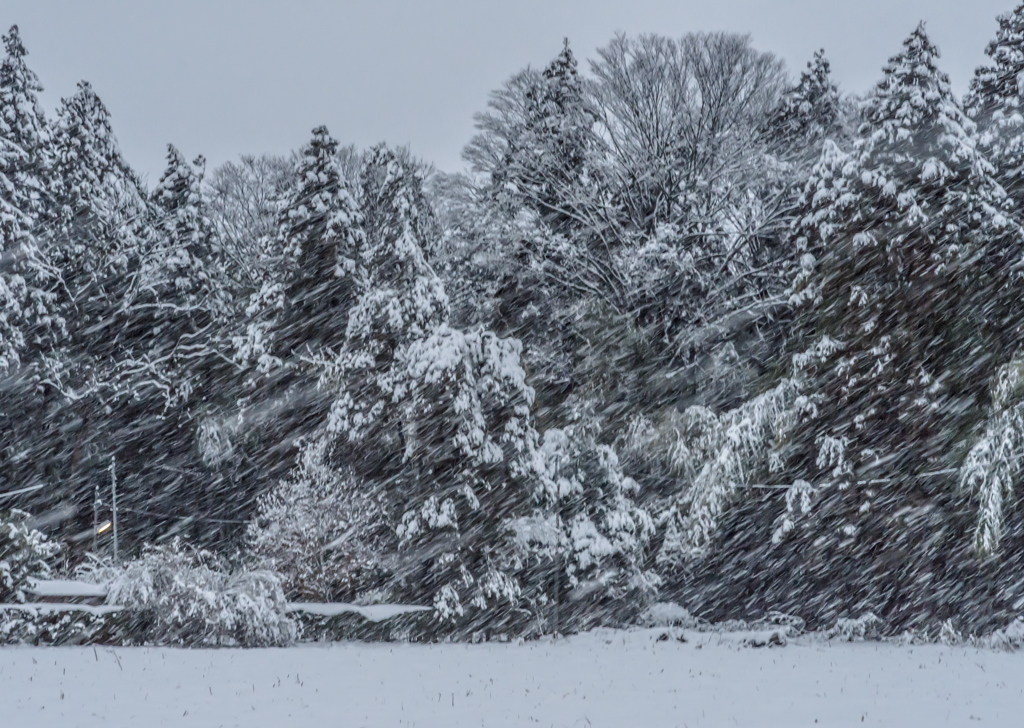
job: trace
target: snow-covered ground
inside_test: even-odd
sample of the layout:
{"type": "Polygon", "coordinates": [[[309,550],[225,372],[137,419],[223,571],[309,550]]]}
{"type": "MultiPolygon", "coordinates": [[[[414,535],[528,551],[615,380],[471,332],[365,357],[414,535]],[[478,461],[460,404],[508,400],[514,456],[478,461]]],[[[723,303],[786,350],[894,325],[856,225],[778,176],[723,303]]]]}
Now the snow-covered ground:
{"type": "Polygon", "coordinates": [[[657,639],[667,631],[655,629],[624,632],[600,631],[571,638],[521,644],[433,645],[347,643],[264,650],[193,650],[142,648],[0,648],[0,725],[21,728],[200,726],[288,727],[431,726],[530,726],[644,728],[676,726],[857,726],[1020,725],[1024,711],[1024,655],[975,648],[827,642],[801,638],[784,647],[743,647],[738,635],[686,632],[687,642],[657,639]]]}

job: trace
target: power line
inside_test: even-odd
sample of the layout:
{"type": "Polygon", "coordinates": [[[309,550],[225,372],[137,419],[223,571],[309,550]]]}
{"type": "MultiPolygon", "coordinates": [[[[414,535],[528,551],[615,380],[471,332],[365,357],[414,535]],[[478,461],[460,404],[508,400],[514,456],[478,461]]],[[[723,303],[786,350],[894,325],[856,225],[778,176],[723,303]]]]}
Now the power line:
{"type": "Polygon", "coordinates": [[[0,493],[0,499],[8,497],[26,493],[31,492],[42,489],[46,484],[40,484],[38,485],[32,486],[16,490],[0,493]]]}
{"type": "Polygon", "coordinates": [[[185,516],[160,513],[139,509],[122,507],[118,510],[154,517],[168,519],[189,519],[216,523],[233,524],[247,524],[249,521],[226,519],[221,519],[210,517],[194,515],[185,516]]]}

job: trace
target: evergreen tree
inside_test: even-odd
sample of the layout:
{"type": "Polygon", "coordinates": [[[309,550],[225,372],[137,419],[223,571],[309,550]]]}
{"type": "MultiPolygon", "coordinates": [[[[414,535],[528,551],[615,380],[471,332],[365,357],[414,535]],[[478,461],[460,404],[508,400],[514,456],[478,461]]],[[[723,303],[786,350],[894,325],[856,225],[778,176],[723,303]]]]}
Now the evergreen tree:
{"type": "Polygon", "coordinates": [[[34,641],[40,631],[38,623],[47,621],[33,610],[19,611],[9,606],[27,603],[33,580],[45,580],[51,577],[51,563],[60,551],[60,546],[46,537],[42,532],[24,525],[30,514],[19,510],[0,511],[0,603],[8,607],[0,610],[0,645],[34,641]]]}
{"type": "Polygon", "coordinates": [[[905,42],[903,52],[892,59],[868,107],[864,135],[849,158],[833,147],[826,150],[807,192],[802,244],[821,257],[816,269],[798,283],[799,296],[816,302],[808,315],[817,334],[838,342],[833,353],[815,368],[817,381],[834,387],[836,414],[830,433],[819,433],[823,443],[848,441],[849,467],[855,469],[877,459],[893,463],[884,467],[908,473],[937,463],[944,450],[936,444],[927,445],[928,420],[958,416],[940,401],[951,398],[980,403],[986,398],[977,392],[992,370],[989,359],[1006,357],[1007,343],[1016,335],[994,336],[1011,322],[990,305],[965,311],[965,303],[980,303],[977,291],[998,296],[1002,263],[1011,262],[1020,248],[1020,229],[1004,215],[1005,194],[992,178],[993,168],[977,150],[972,126],[952,94],[947,77],[936,68],[938,53],[921,26],[905,42]],[[901,426],[919,433],[914,439],[893,437],[901,426]],[[899,418],[897,410],[920,411],[920,416],[899,418]],[[896,361],[911,380],[892,370],[896,361]],[[901,453],[894,462],[888,459],[895,449],[901,453]]]}
{"type": "Polygon", "coordinates": [[[53,131],[53,158],[54,201],[61,230],[57,233],[51,260],[62,272],[64,283],[80,312],[83,305],[82,296],[95,297],[114,274],[126,272],[126,258],[136,243],[134,234],[141,220],[148,212],[141,182],[123,159],[112,128],[109,112],[88,82],[82,81],[74,95],[61,101],[53,131]]]}
{"type": "Polygon", "coordinates": [[[349,309],[354,302],[355,286],[359,273],[357,264],[359,252],[364,240],[361,213],[347,187],[337,160],[338,145],[324,126],[314,129],[310,143],[302,149],[296,182],[283,204],[279,222],[281,242],[291,270],[291,280],[285,293],[286,302],[279,333],[283,349],[301,348],[315,352],[325,346],[337,352],[344,339],[349,309]]]}
{"type": "Polygon", "coordinates": [[[526,519],[519,530],[533,552],[550,570],[540,569],[540,584],[535,584],[550,604],[548,629],[557,632],[600,624],[619,625],[628,623],[645,605],[660,583],[660,577],[645,567],[646,551],[654,530],[653,518],[639,503],[640,484],[624,473],[614,449],[599,442],[600,427],[592,412],[583,411],[567,428],[546,430],[540,449],[546,468],[545,488],[539,519],[526,519]]]}
{"type": "Polygon", "coordinates": [[[815,154],[825,139],[833,138],[839,130],[841,118],[841,103],[838,89],[831,77],[830,64],[822,49],[816,52],[801,75],[798,83],[785,91],[765,127],[770,146],[793,153],[795,146],[804,154],[809,150],[815,154]]]}
{"type": "Polygon", "coordinates": [[[37,253],[33,231],[33,219],[25,212],[16,206],[21,190],[8,172],[18,165],[24,154],[12,143],[0,135],[0,254],[4,259],[0,273],[0,372],[5,373],[18,365],[26,340],[24,323],[27,292],[27,284],[22,266],[13,263],[20,258],[33,261],[37,253]]]}
{"type": "Polygon", "coordinates": [[[219,281],[215,258],[215,244],[212,225],[206,215],[201,185],[206,161],[200,156],[190,165],[173,145],[168,145],[167,167],[150,197],[155,209],[156,236],[144,262],[141,285],[145,291],[159,302],[177,307],[177,313],[192,314],[194,324],[206,317],[213,308],[211,298],[219,281]]]}
{"type": "MultiPolygon", "coordinates": [[[[312,140],[303,148],[277,213],[275,245],[283,251],[283,272],[270,277],[250,299],[244,335],[235,337],[237,358],[256,367],[247,371],[245,387],[241,392],[239,422],[246,421],[245,427],[226,427],[225,437],[232,442],[234,489],[254,498],[266,490],[266,483],[281,482],[295,461],[295,448],[322,428],[331,399],[317,388],[318,369],[309,362],[334,356],[344,344],[350,309],[354,303],[362,276],[358,260],[365,240],[361,210],[350,191],[338,160],[338,144],[322,126],[313,130],[312,140]]],[[[307,482],[300,475],[294,484],[307,482]]]]}
{"type": "Polygon", "coordinates": [[[19,363],[21,350],[27,345],[36,344],[50,327],[62,323],[54,316],[52,299],[53,273],[45,258],[47,246],[41,235],[41,225],[49,207],[50,132],[36,96],[43,88],[25,61],[26,52],[17,27],[13,25],[3,39],[6,55],[0,67],[0,252],[4,257],[0,275],[0,370],[5,371],[19,363]]]}
{"type": "Polygon", "coordinates": [[[36,75],[25,63],[26,52],[16,24],[2,38],[6,53],[5,59],[0,66],[0,108],[4,109],[0,121],[0,136],[20,152],[14,164],[5,171],[17,188],[22,202],[15,206],[35,219],[46,213],[48,203],[48,185],[52,156],[50,131],[37,97],[43,89],[36,75]]]}
{"type": "MultiPolygon", "coordinates": [[[[1021,336],[1012,265],[1022,257],[1022,230],[1004,214],[1005,194],[993,178],[994,169],[977,150],[973,129],[937,65],[938,52],[920,25],[888,65],[865,110],[865,122],[851,155],[828,142],[804,195],[799,245],[806,250],[794,294],[808,351],[795,359],[795,377],[802,389],[802,419],[793,432],[785,471],[794,477],[785,512],[774,525],[778,545],[762,558],[771,566],[758,576],[734,563],[710,568],[747,572],[735,584],[776,608],[794,610],[827,622],[846,612],[857,614],[871,610],[900,621],[938,617],[940,593],[962,566],[964,506],[952,474],[965,455],[969,436],[986,410],[989,378],[1015,351],[1021,336]]],[[[738,516],[727,528],[727,551],[748,563],[758,547],[738,516]]],[[[755,498],[743,515],[764,524],[765,500],[755,498]]]]}
{"type": "Polygon", "coordinates": [[[48,280],[53,309],[66,325],[66,335],[48,338],[31,361],[33,375],[24,382],[23,404],[15,406],[19,414],[8,430],[22,457],[5,468],[14,482],[43,483],[46,487],[27,496],[21,504],[40,514],[59,506],[79,509],[79,517],[61,524],[71,534],[92,525],[90,504],[97,481],[104,478],[112,449],[110,435],[114,420],[109,413],[121,352],[117,342],[119,313],[127,291],[127,260],[137,245],[135,233],[148,211],[142,186],[120,156],[106,109],[87,83],[82,82],[76,95],[62,101],[53,130],[52,207],[45,224],[48,259],[53,273],[48,280]]]}
{"type": "Polygon", "coordinates": [[[577,63],[566,38],[562,51],[539,75],[529,77],[523,100],[522,120],[518,126],[506,131],[505,147],[502,159],[492,172],[492,183],[496,194],[514,208],[524,205],[537,210],[556,230],[564,230],[574,224],[573,208],[580,183],[586,172],[588,151],[596,115],[586,101],[582,80],[578,73],[577,63]]]}
{"type": "Polygon", "coordinates": [[[57,292],[63,289],[59,271],[49,262],[53,237],[53,196],[50,188],[52,155],[50,131],[36,98],[42,87],[25,60],[26,52],[15,25],[3,38],[6,54],[0,67],[0,383],[0,431],[5,432],[0,445],[0,489],[45,486],[30,493],[44,496],[49,503],[62,497],[54,477],[60,470],[51,438],[61,418],[63,400],[60,371],[65,367],[59,354],[66,314],[58,305],[57,292]]]}
{"type": "Polygon", "coordinates": [[[1021,181],[1020,169],[1024,162],[1024,119],[1021,114],[1024,103],[1024,13],[1024,4],[1020,4],[1015,10],[998,18],[999,27],[995,39],[988,44],[986,52],[992,63],[977,69],[965,100],[965,106],[980,126],[982,147],[998,170],[997,178],[1019,207],[1024,201],[1024,186],[1021,181]]]}
{"type": "Polygon", "coordinates": [[[387,507],[394,520],[399,553],[392,591],[402,599],[431,599],[438,617],[445,622],[494,625],[515,618],[508,609],[519,601],[518,560],[508,523],[528,510],[541,480],[535,454],[537,437],[529,418],[533,395],[519,362],[520,345],[483,331],[464,332],[448,327],[448,303],[442,285],[425,260],[417,231],[423,213],[416,204],[414,172],[386,148],[377,148],[370,153],[363,174],[363,199],[367,201],[367,243],[362,256],[368,282],[351,313],[345,345],[335,364],[326,371],[323,385],[337,393],[327,428],[338,441],[339,456],[353,465],[358,476],[383,485],[387,507]]]}
{"type": "Polygon", "coordinates": [[[227,284],[212,226],[206,214],[201,185],[203,158],[190,165],[173,145],[168,147],[168,166],[151,195],[151,219],[144,237],[140,258],[118,322],[120,348],[117,373],[121,397],[115,413],[119,428],[114,433],[123,491],[122,504],[138,513],[126,535],[142,539],[188,527],[204,542],[216,541],[226,529],[214,522],[199,529],[188,517],[198,511],[208,518],[228,521],[238,506],[205,467],[197,443],[199,421],[220,403],[221,386],[234,374],[234,367],[221,350],[226,349],[227,284]]]}
{"type": "Polygon", "coordinates": [[[173,145],[168,145],[168,166],[151,194],[149,226],[143,231],[137,271],[123,308],[121,337],[127,350],[134,394],[143,389],[159,392],[165,409],[187,400],[196,386],[197,363],[212,354],[217,324],[225,313],[226,272],[221,268],[211,223],[206,215],[201,186],[203,161],[201,157],[190,165],[173,145]]]}

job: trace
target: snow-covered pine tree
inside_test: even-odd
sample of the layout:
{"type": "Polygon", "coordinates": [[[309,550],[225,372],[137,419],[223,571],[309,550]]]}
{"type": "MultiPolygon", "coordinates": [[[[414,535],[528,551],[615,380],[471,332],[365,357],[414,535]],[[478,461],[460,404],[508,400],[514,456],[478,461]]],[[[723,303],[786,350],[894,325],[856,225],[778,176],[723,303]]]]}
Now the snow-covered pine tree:
{"type": "Polygon", "coordinates": [[[123,311],[121,337],[128,352],[124,365],[132,381],[130,386],[137,397],[144,389],[158,394],[165,410],[187,400],[196,386],[196,363],[214,355],[215,324],[228,312],[225,303],[226,275],[217,252],[212,226],[206,215],[201,185],[204,163],[201,157],[190,165],[173,145],[169,145],[166,169],[151,195],[149,224],[143,232],[137,272],[133,274],[123,311]]]}
{"type": "MultiPolygon", "coordinates": [[[[581,351],[574,324],[597,316],[581,299],[616,295],[615,288],[623,279],[610,256],[609,237],[616,246],[620,241],[614,233],[601,237],[614,224],[607,219],[604,192],[591,177],[596,146],[594,131],[598,111],[591,104],[574,54],[566,40],[560,53],[542,70],[527,68],[512,76],[491,98],[488,111],[476,116],[478,132],[463,153],[475,173],[471,215],[466,222],[474,229],[469,235],[482,235],[481,246],[471,257],[472,273],[483,278],[486,307],[473,307],[471,320],[503,335],[523,340],[532,381],[541,399],[536,412],[545,414],[545,423],[561,424],[565,421],[561,406],[580,378],[573,375],[573,352],[581,351]]],[[[446,280],[450,292],[458,289],[446,280]]]]}
{"type": "Polygon", "coordinates": [[[586,173],[588,151],[593,141],[592,130],[596,117],[586,100],[576,61],[566,37],[561,53],[541,72],[545,82],[540,89],[536,119],[521,140],[523,158],[514,160],[522,167],[524,192],[555,230],[563,229],[574,222],[572,208],[579,191],[577,187],[586,173]]]}
{"type": "Polygon", "coordinates": [[[823,49],[816,52],[796,84],[785,91],[764,127],[770,146],[786,153],[816,153],[824,140],[832,138],[839,132],[842,112],[840,94],[831,77],[830,64],[823,49]]]}
{"type": "Polygon", "coordinates": [[[544,498],[538,514],[520,523],[519,536],[533,555],[540,558],[540,582],[529,586],[546,595],[549,629],[560,632],[587,628],[596,624],[626,624],[653,595],[661,579],[645,567],[646,550],[655,530],[652,517],[639,503],[640,485],[623,471],[614,448],[599,442],[600,426],[592,411],[585,409],[569,427],[545,431],[541,447],[546,473],[544,498]]]}
{"type": "Polygon", "coordinates": [[[168,145],[167,166],[151,196],[155,211],[156,237],[143,263],[140,289],[155,298],[158,308],[170,309],[198,321],[206,319],[215,307],[211,298],[219,281],[215,258],[215,243],[212,225],[206,214],[202,188],[205,160],[200,156],[190,165],[173,145],[168,145]]]}
{"type": "Polygon", "coordinates": [[[53,558],[60,550],[59,545],[51,541],[42,533],[25,525],[29,517],[28,513],[18,510],[0,512],[0,604],[22,604],[28,601],[28,590],[33,579],[50,579],[50,565],[53,558]]]}
{"type": "MultiPolygon", "coordinates": [[[[981,146],[997,167],[997,177],[1014,201],[1018,220],[1024,199],[1024,182],[1020,176],[1024,163],[1024,11],[1024,2],[1012,11],[999,16],[996,36],[985,49],[991,63],[977,69],[964,103],[979,125],[981,146]]],[[[992,387],[992,406],[984,431],[978,438],[961,468],[961,484],[977,498],[979,509],[974,541],[975,551],[986,556],[999,552],[1005,529],[1007,507],[1020,480],[1024,429],[1019,392],[1021,363],[1019,354],[1013,361],[999,370],[992,387]]]]}
{"type": "Polygon", "coordinates": [[[117,342],[118,317],[127,287],[127,259],[137,246],[136,229],[149,212],[142,186],[121,157],[111,129],[109,113],[87,83],[82,82],[76,94],[62,101],[52,132],[51,207],[43,226],[52,273],[47,282],[56,315],[67,324],[59,336],[48,335],[26,363],[28,376],[19,380],[20,389],[7,387],[5,409],[16,414],[2,426],[13,451],[21,455],[1,468],[11,483],[47,485],[22,497],[17,503],[33,512],[44,513],[59,505],[78,505],[81,520],[69,519],[60,525],[73,534],[91,525],[90,508],[97,472],[107,468],[113,420],[108,411],[121,352],[117,342]],[[17,405],[11,398],[16,394],[22,398],[17,405]]]}
{"type": "Polygon", "coordinates": [[[0,122],[0,136],[20,151],[16,165],[7,171],[18,187],[22,202],[18,207],[36,219],[45,213],[50,202],[48,198],[48,185],[52,160],[51,133],[37,95],[44,90],[35,73],[28,67],[25,58],[28,54],[21,39],[18,26],[14,25],[2,38],[7,55],[0,67],[0,108],[4,109],[0,122]]]}
{"type": "Polygon", "coordinates": [[[362,175],[368,239],[361,258],[367,273],[365,289],[350,314],[346,342],[336,362],[325,373],[322,386],[337,394],[327,427],[338,443],[339,457],[352,464],[358,476],[382,487],[386,505],[396,524],[398,559],[392,592],[395,598],[432,601],[438,618],[448,625],[501,624],[516,618],[512,612],[521,591],[516,577],[518,559],[509,524],[528,510],[541,482],[536,435],[529,416],[533,396],[519,362],[520,345],[485,331],[462,332],[448,327],[448,301],[440,282],[424,258],[419,232],[423,213],[417,203],[415,171],[384,147],[371,150],[362,175]]]}
{"type": "Polygon", "coordinates": [[[1024,201],[1024,184],[1021,180],[1021,168],[1024,163],[1024,59],[1024,2],[1010,12],[999,16],[996,37],[987,45],[986,52],[991,64],[977,68],[964,101],[966,109],[979,125],[981,146],[987,156],[997,167],[997,178],[1019,207],[1024,201]]]}
{"type": "Polygon", "coordinates": [[[38,253],[36,241],[33,233],[34,221],[30,214],[18,206],[23,203],[21,182],[16,174],[17,167],[22,164],[25,156],[22,150],[4,136],[0,134],[0,253],[5,261],[0,271],[0,372],[5,373],[18,365],[26,339],[25,325],[27,289],[24,266],[10,264],[20,259],[34,263],[38,253]]]}
{"type": "Polygon", "coordinates": [[[25,61],[26,52],[17,27],[13,25],[3,39],[6,54],[0,68],[0,253],[4,259],[0,273],[0,371],[6,371],[19,363],[21,350],[27,345],[35,343],[52,328],[59,328],[61,321],[54,315],[52,290],[55,277],[45,258],[47,245],[41,234],[41,223],[49,211],[50,200],[49,187],[51,155],[50,131],[38,101],[42,86],[25,61]]]}
{"type": "MultiPolygon", "coordinates": [[[[233,365],[223,352],[226,347],[225,323],[230,309],[226,297],[228,285],[211,223],[206,214],[201,184],[203,169],[202,158],[190,165],[176,148],[168,146],[168,166],[151,195],[151,215],[138,265],[120,315],[118,336],[121,346],[117,372],[119,389],[124,394],[117,411],[121,436],[116,439],[125,506],[164,515],[132,519],[135,535],[152,537],[152,529],[176,528],[167,516],[184,518],[198,510],[208,517],[221,517],[233,507],[231,499],[203,469],[196,439],[198,420],[218,403],[218,393],[226,378],[235,374],[233,365]]],[[[212,526],[196,533],[198,539],[216,539],[219,527],[212,526]]]]}
{"type": "MultiPolygon", "coordinates": [[[[786,471],[811,503],[798,525],[784,521],[798,513],[789,507],[772,530],[783,539],[764,560],[770,567],[755,579],[748,567],[722,566],[748,572],[742,587],[780,609],[799,609],[814,619],[833,620],[840,608],[855,613],[869,609],[906,619],[935,608],[939,581],[947,576],[943,556],[958,547],[954,526],[958,505],[954,472],[965,453],[965,438],[984,413],[989,377],[1017,348],[1021,310],[1015,300],[1013,265],[1022,258],[1022,230],[1004,213],[1005,193],[993,178],[994,170],[977,149],[974,130],[937,66],[938,52],[921,25],[907,38],[867,102],[863,127],[850,155],[828,142],[804,194],[798,244],[805,252],[793,296],[809,353],[797,360],[811,410],[793,434],[786,471]]],[[[729,546],[750,559],[750,542],[734,530],[729,546]]]]}
{"type": "Polygon", "coordinates": [[[350,309],[355,302],[362,276],[359,259],[364,240],[361,212],[340,165],[337,143],[322,125],[313,130],[311,141],[302,148],[279,203],[275,223],[274,246],[282,251],[281,272],[268,277],[249,299],[244,334],[235,337],[236,357],[250,366],[237,420],[243,426],[225,434],[234,441],[237,466],[235,489],[253,498],[266,490],[266,484],[283,482],[295,461],[295,446],[321,430],[330,404],[330,397],[317,389],[318,367],[312,363],[335,356],[344,343],[350,309]]]}
{"type": "Polygon", "coordinates": [[[920,25],[885,69],[885,76],[868,102],[862,137],[849,157],[828,146],[807,189],[799,246],[818,259],[797,282],[796,298],[813,302],[805,314],[809,330],[838,344],[814,369],[811,386],[823,395],[815,421],[817,454],[813,459],[826,481],[842,482],[861,468],[908,475],[940,465],[947,454],[939,442],[961,430],[953,424],[978,416],[967,405],[985,402],[984,388],[995,362],[1008,360],[1016,336],[1006,295],[1021,248],[1021,228],[1007,217],[1005,193],[993,179],[993,168],[977,149],[974,129],[953,95],[946,75],[937,69],[938,52],[920,25]]]}
{"type": "Polygon", "coordinates": [[[277,333],[281,354],[296,350],[318,353],[324,346],[337,353],[344,339],[349,310],[354,303],[359,275],[358,264],[359,251],[364,243],[361,212],[348,188],[337,159],[338,143],[330,136],[326,127],[320,126],[313,130],[312,140],[302,149],[295,183],[283,203],[279,219],[279,234],[290,274],[290,280],[284,293],[285,303],[277,333]]]}
{"type": "Polygon", "coordinates": [[[360,258],[366,274],[358,304],[350,311],[344,360],[350,361],[356,369],[386,368],[393,362],[398,350],[415,340],[425,338],[436,328],[448,321],[449,305],[443,286],[426,260],[422,247],[426,230],[425,217],[430,214],[417,191],[421,183],[415,171],[392,151],[382,146],[372,149],[361,172],[361,199],[367,238],[360,258]]]}
{"type": "Polygon", "coordinates": [[[564,231],[574,223],[573,202],[579,192],[578,185],[586,172],[587,154],[593,140],[591,131],[597,117],[586,100],[577,62],[566,38],[562,50],[540,73],[527,71],[513,79],[505,93],[522,96],[504,101],[497,97],[493,103],[497,114],[480,116],[477,123],[490,134],[480,137],[471,144],[468,153],[474,163],[490,174],[493,193],[512,210],[525,206],[535,210],[556,230],[564,231]],[[500,116],[509,102],[521,104],[518,113],[502,122],[500,116]],[[496,142],[502,149],[493,149],[496,142]]]}
{"type": "MultiPolygon", "coordinates": [[[[16,25],[2,38],[6,53],[0,66],[0,380],[0,432],[4,433],[0,447],[0,489],[9,490],[41,483],[51,487],[31,493],[52,499],[61,497],[50,476],[60,473],[48,435],[53,435],[62,411],[61,386],[51,374],[63,366],[57,350],[62,345],[66,310],[61,310],[56,295],[63,287],[59,270],[50,264],[54,234],[51,180],[52,151],[50,130],[37,100],[42,87],[25,60],[27,55],[16,25]]],[[[27,506],[28,497],[15,502],[27,506]]]]}
{"type": "MultiPolygon", "coordinates": [[[[43,533],[24,525],[30,514],[19,510],[0,512],[0,604],[17,605],[27,603],[32,580],[49,578],[51,562],[60,550],[59,545],[48,539],[43,533]]],[[[8,607],[0,611],[0,644],[33,640],[38,631],[38,615],[31,612],[22,612],[8,607]]]]}
{"type": "Polygon", "coordinates": [[[113,132],[109,112],[88,82],[79,82],[75,95],[62,100],[53,129],[53,178],[54,200],[59,229],[55,234],[51,262],[61,270],[64,285],[76,307],[76,324],[95,323],[96,314],[85,299],[103,298],[109,305],[111,278],[125,275],[127,258],[137,244],[135,230],[148,212],[142,183],[124,160],[113,132]]]}

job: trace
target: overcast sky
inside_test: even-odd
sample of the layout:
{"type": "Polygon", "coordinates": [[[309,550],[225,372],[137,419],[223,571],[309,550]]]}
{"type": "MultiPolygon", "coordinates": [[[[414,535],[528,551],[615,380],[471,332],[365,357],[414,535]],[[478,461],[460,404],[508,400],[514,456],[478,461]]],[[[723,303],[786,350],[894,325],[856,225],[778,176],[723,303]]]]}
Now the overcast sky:
{"type": "Polygon", "coordinates": [[[522,66],[544,66],[559,50],[562,36],[568,36],[578,57],[587,59],[617,31],[675,36],[694,31],[728,30],[752,33],[755,46],[778,54],[795,75],[817,48],[824,47],[844,91],[864,92],[879,78],[881,66],[922,18],[943,54],[944,68],[962,93],[996,29],[995,16],[1012,9],[1017,0],[522,0],[348,0],[344,1],[198,0],[1,0],[0,24],[19,23],[31,64],[46,88],[43,99],[48,115],[81,78],[89,80],[112,112],[115,130],[128,160],[153,183],[162,171],[166,142],[174,142],[186,155],[206,154],[211,167],[244,153],[285,152],[302,144],[315,125],[326,124],[337,139],[362,147],[381,141],[411,145],[414,153],[446,170],[461,167],[460,150],[473,134],[473,114],[485,107],[489,92],[522,66]]]}

